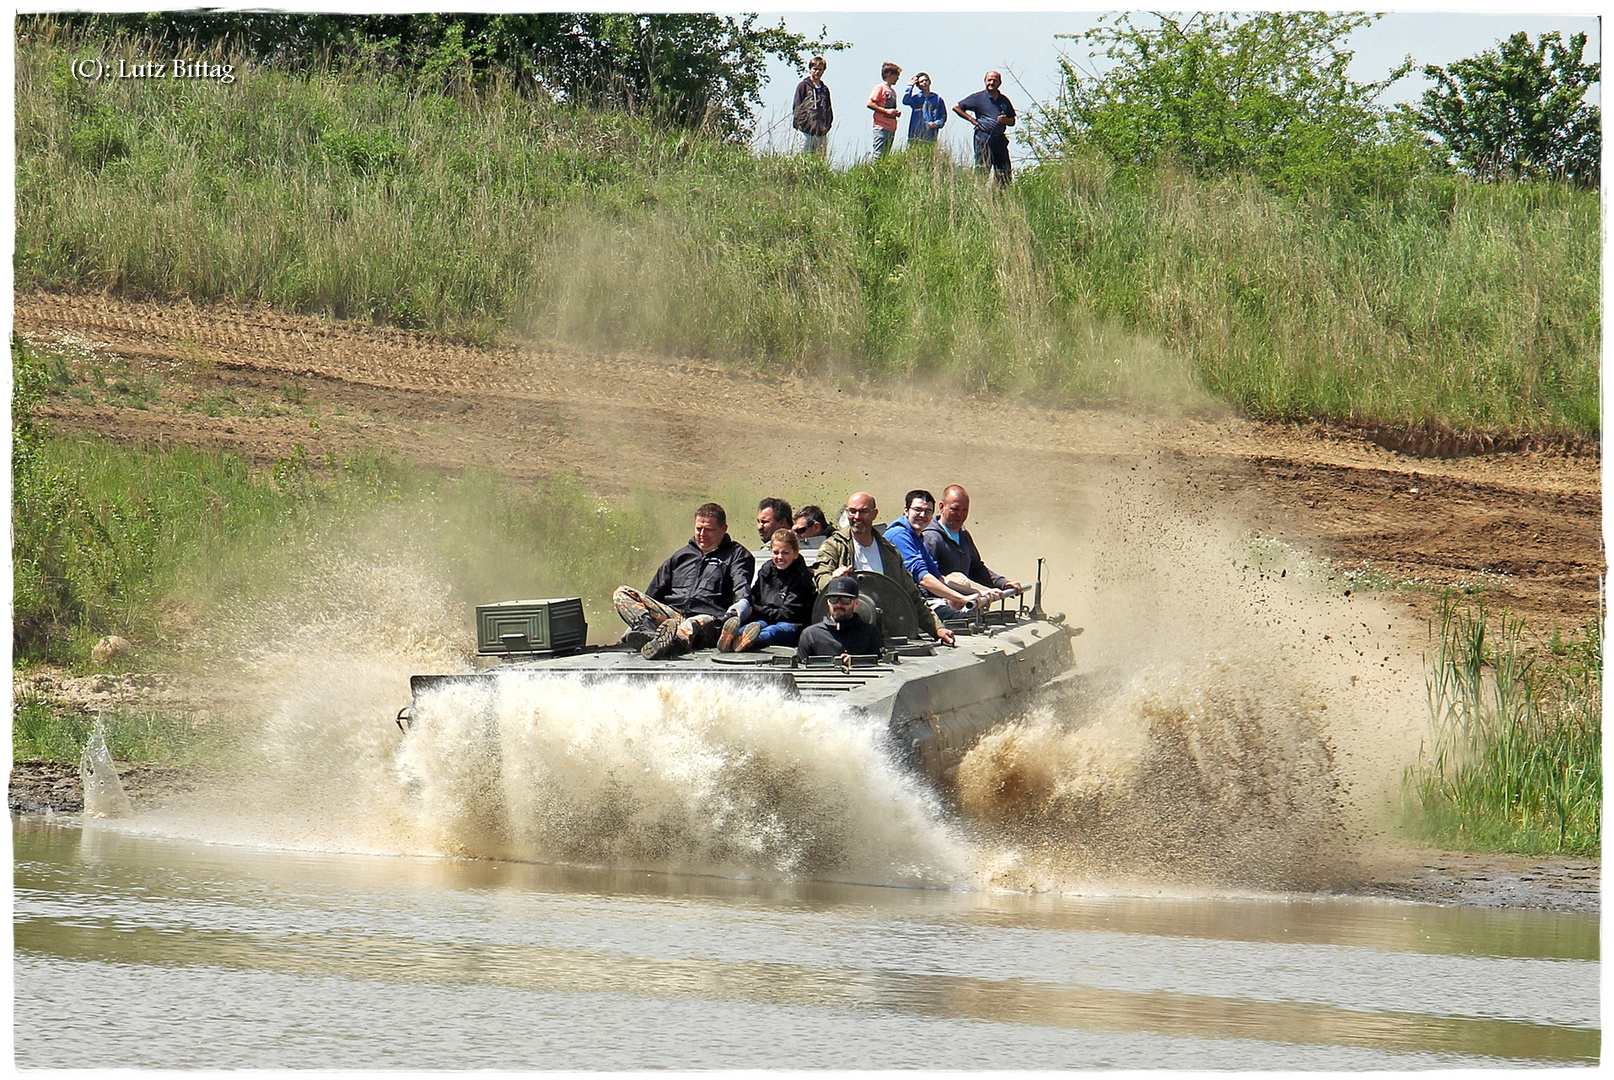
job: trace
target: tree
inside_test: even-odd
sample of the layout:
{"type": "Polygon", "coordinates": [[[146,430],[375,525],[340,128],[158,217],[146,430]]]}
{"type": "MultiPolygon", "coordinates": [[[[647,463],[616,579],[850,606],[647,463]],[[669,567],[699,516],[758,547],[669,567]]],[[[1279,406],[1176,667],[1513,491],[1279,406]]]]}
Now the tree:
{"type": "Polygon", "coordinates": [[[1519,31],[1495,48],[1444,67],[1429,65],[1422,70],[1437,85],[1425,92],[1415,116],[1421,129],[1436,137],[1455,167],[1484,179],[1560,177],[1593,187],[1600,182],[1600,109],[1584,100],[1588,88],[1600,80],[1600,64],[1582,62],[1586,34],[1574,34],[1566,44],[1558,32],[1543,33],[1533,45],[1526,33],[1519,31]]]}
{"type": "Polygon", "coordinates": [[[40,17],[45,21],[97,31],[227,50],[246,60],[296,71],[335,62],[362,65],[418,86],[469,84],[502,75],[552,99],[586,106],[641,110],[670,125],[703,129],[736,139],[746,136],[755,118],[771,57],[804,71],[808,52],[841,49],[845,45],[790,32],[783,23],[759,26],[755,15],[731,16],[700,13],[631,14],[591,13],[357,15],[292,13],[182,11],[153,13],[74,14],[40,17]]]}
{"type": "Polygon", "coordinates": [[[1059,36],[1083,42],[1111,62],[1103,71],[1087,72],[1062,56],[1063,84],[1055,101],[1032,123],[1032,144],[1042,158],[1059,158],[1080,147],[1093,148],[1121,164],[1145,166],[1171,160],[1203,177],[1245,172],[1283,189],[1356,183],[1372,175],[1371,159],[1403,146],[1376,100],[1383,89],[1410,69],[1410,61],[1375,83],[1358,83],[1346,74],[1354,54],[1344,48],[1345,37],[1378,17],[1307,12],[1276,12],[1244,16],[1200,13],[1183,20],[1157,15],[1158,26],[1138,26],[1125,14],[1081,34],[1059,36]]]}

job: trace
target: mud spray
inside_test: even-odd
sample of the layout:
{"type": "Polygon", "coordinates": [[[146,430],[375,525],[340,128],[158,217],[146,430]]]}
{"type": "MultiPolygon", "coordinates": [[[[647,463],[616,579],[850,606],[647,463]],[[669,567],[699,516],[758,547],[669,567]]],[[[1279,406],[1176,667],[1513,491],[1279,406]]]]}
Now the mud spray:
{"type": "Polygon", "coordinates": [[[1423,685],[1416,640],[1388,612],[1301,552],[1256,540],[1221,522],[1179,464],[1163,458],[1066,489],[1049,487],[1034,520],[1084,524],[1035,529],[1032,509],[1004,506],[977,534],[992,563],[1017,566],[1040,554],[1062,568],[1048,597],[1088,631],[1079,640],[1076,690],[1037,704],[983,741],[964,761],[953,807],[895,765],[879,726],[826,704],[786,700],[767,690],[633,684],[589,687],[532,679],[446,685],[421,701],[407,736],[392,722],[413,673],[469,671],[464,607],[428,556],[382,529],[311,555],[278,602],[244,612],[217,638],[254,644],[216,659],[257,733],[230,780],[137,826],[237,842],[320,849],[562,861],[728,874],[1077,891],[1328,888],[1348,884],[1381,830],[1387,798],[1422,737],[1423,685]]]}

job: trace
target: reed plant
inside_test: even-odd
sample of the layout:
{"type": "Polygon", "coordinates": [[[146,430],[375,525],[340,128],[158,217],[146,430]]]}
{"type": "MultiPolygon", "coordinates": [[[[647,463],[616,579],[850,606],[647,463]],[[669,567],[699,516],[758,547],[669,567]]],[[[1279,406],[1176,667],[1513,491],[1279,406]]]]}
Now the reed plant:
{"type": "Polygon", "coordinates": [[[1505,612],[1492,618],[1479,604],[1460,604],[1449,597],[1441,607],[1426,681],[1435,734],[1432,749],[1408,775],[1416,801],[1416,829],[1434,842],[1461,849],[1594,855],[1600,850],[1601,792],[1601,626],[1594,621],[1567,637],[1556,631],[1542,646],[1528,646],[1524,623],[1505,612]]]}
{"type": "Polygon", "coordinates": [[[72,79],[68,60],[82,54],[140,56],[136,42],[83,40],[52,30],[24,35],[16,47],[17,286],[248,302],[432,330],[484,341],[509,333],[717,358],[740,365],[878,377],[932,376],[991,391],[1028,390],[1082,402],[1228,402],[1252,415],[1596,437],[1599,429],[1599,206],[1596,193],[1548,183],[1480,185],[1449,176],[1407,176],[1374,197],[1280,196],[1248,179],[1202,180],[1167,169],[1122,171],[1097,159],[1069,159],[1029,169],[1005,192],[951,156],[918,148],[839,171],[818,157],[759,154],[742,145],[656,126],[642,116],[556,107],[501,83],[445,94],[413,90],[336,66],[302,73],[240,68],[235,83],[72,79]]]}

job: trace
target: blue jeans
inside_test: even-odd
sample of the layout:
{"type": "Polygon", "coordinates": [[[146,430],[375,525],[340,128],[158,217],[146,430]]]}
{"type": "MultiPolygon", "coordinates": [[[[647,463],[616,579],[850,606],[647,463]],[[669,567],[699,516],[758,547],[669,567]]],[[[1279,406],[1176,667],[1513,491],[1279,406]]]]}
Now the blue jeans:
{"type": "Polygon", "coordinates": [[[801,137],[801,150],[805,153],[811,153],[824,154],[827,149],[827,135],[814,135],[802,132],[801,137]]]}
{"type": "Polygon", "coordinates": [[[893,146],[896,132],[877,127],[873,131],[873,156],[877,158],[885,155],[893,146]]]}
{"type": "Polygon", "coordinates": [[[797,644],[803,627],[790,623],[777,623],[775,624],[765,624],[757,639],[757,647],[762,648],[770,645],[793,646],[797,644]]]}

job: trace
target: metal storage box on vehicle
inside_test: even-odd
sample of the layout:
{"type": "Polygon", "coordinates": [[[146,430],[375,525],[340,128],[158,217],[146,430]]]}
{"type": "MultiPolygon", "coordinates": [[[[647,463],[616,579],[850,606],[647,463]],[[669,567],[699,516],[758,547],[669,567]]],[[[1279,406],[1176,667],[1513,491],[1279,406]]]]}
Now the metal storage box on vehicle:
{"type": "Polygon", "coordinates": [[[485,654],[553,654],[581,649],[586,644],[587,626],[580,597],[509,601],[476,606],[478,652],[485,654]]]}

